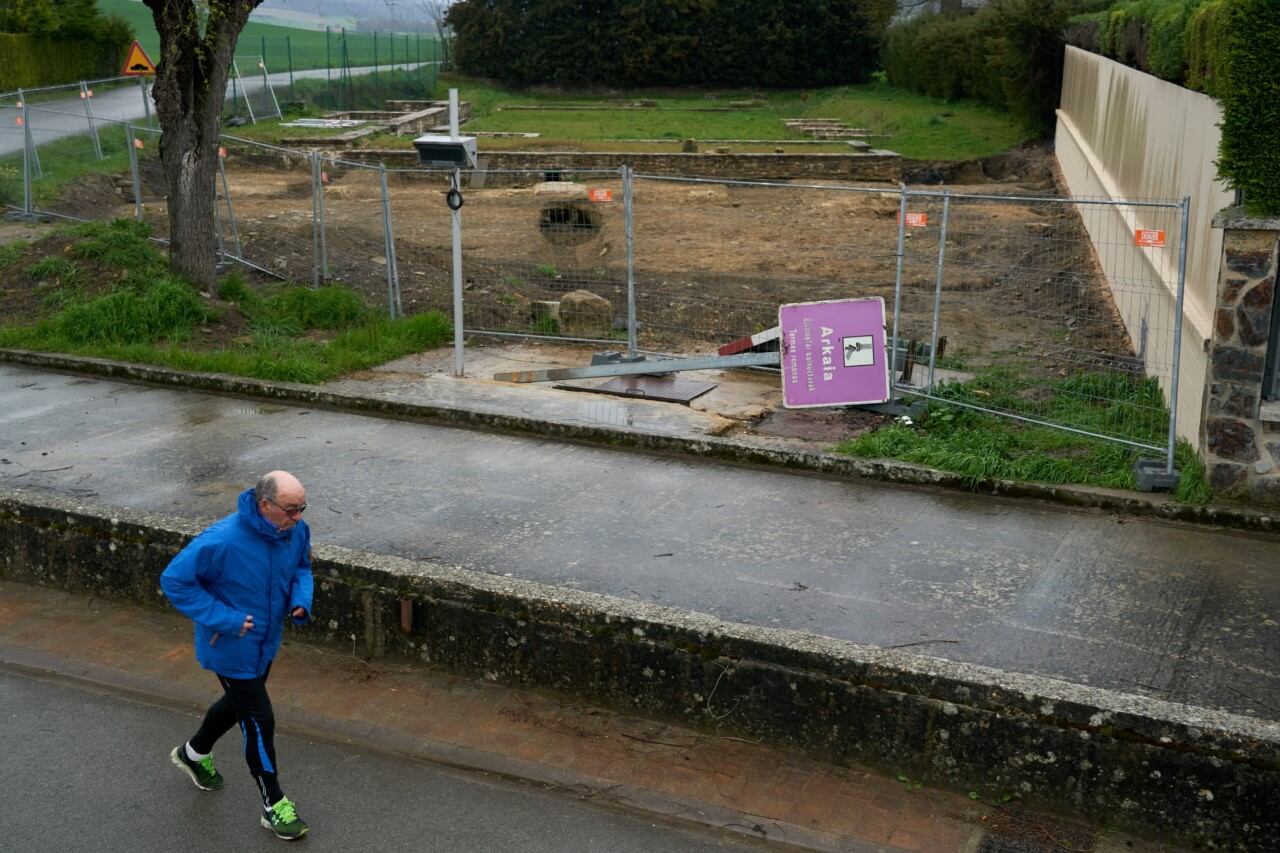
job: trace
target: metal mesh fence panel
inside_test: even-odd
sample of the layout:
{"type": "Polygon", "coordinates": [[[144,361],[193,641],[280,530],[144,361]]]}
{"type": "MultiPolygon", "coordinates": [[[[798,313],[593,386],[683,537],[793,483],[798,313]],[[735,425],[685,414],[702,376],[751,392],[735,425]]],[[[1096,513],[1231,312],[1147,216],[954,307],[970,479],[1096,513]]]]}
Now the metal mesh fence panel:
{"type": "Polygon", "coordinates": [[[539,172],[464,173],[463,268],[465,272],[464,323],[467,330],[621,343],[627,342],[627,263],[623,186],[619,171],[578,171],[560,170],[553,173],[539,172]]]}
{"type": "MultiPolygon", "coordinates": [[[[452,318],[452,226],[451,213],[445,202],[445,193],[449,187],[449,173],[417,170],[391,170],[386,174],[394,227],[402,310],[409,315],[435,311],[452,318]]],[[[463,216],[465,242],[467,220],[474,198],[467,192],[463,216]]]]}
{"type": "Polygon", "coordinates": [[[0,205],[17,208],[24,208],[26,195],[24,184],[24,152],[26,136],[23,112],[20,105],[20,98],[15,94],[0,95],[0,205]]]}
{"type": "Polygon", "coordinates": [[[25,112],[35,150],[31,177],[34,207],[42,212],[75,219],[107,219],[128,214],[127,206],[131,193],[128,177],[128,154],[126,134],[123,126],[114,122],[90,118],[90,114],[28,105],[25,112]]]}
{"type": "Polygon", "coordinates": [[[251,123],[270,118],[280,118],[281,114],[278,102],[270,80],[270,73],[260,56],[239,56],[234,59],[228,79],[223,111],[224,115],[251,123]]]}
{"type": "Polygon", "coordinates": [[[388,306],[388,259],[386,246],[384,212],[379,168],[360,163],[327,158],[322,161],[323,210],[327,281],[343,283],[361,293],[370,305],[388,306]]]}
{"type": "Polygon", "coordinates": [[[141,219],[151,226],[153,236],[167,241],[169,235],[167,186],[160,154],[160,130],[130,125],[138,181],[134,189],[140,200],[141,219]]]}
{"type": "Polygon", "coordinates": [[[301,283],[311,283],[314,269],[313,234],[312,156],[307,153],[224,136],[222,169],[226,182],[224,192],[230,204],[219,204],[219,218],[227,220],[223,227],[226,251],[239,257],[281,278],[301,283]],[[234,250],[227,239],[239,241],[234,250]],[[229,230],[234,216],[234,232],[229,230]]]}
{"type": "Polygon", "coordinates": [[[906,228],[899,338],[931,343],[945,337],[945,346],[937,359],[922,351],[909,387],[929,389],[923,393],[978,409],[1040,422],[1155,449],[1164,449],[1169,426],[1166,394],[1172,378],[1181,213],[1176,203],[1094,203],[1072,200],[911,193],[908,211],[925,216],[906,228]],[[1108,283],[1097,262],[1091,232],[1098,251],[1134,244],[1137,223],[1160,234],[1161,244],[1108,283]],[[910,310],[930,303],[938,305],[935,333],[932,314],[910,310]]]}
{"type": "Polygon", "coordinates": [[[704,352],[735,339],[776,326],[779,304],[880,295],[890,309],[893,297],[899,194],[891,190],[832,186],[718,181],[636,176],[634,206],[635,275],[640,348],[668,352],[704,352]]]}

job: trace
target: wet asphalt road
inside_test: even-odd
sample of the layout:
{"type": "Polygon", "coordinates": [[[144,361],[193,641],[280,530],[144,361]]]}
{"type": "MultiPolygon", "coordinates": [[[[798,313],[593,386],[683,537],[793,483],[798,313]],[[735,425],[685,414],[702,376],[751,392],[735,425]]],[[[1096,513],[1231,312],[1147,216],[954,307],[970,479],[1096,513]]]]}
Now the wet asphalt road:
{"type": "Polygon", "coordinates": [[[1280,716],[1280,547],[1277,539],[986,497],[903,488],[419,424],[84,378],[0,364],[0,484],[207,521],[229,512],[239,491],[271,467],[292,470],[308,486],[309,516],[317,541],[437,562],[704,612],[727,620],[793,628],[879,646],[907,645],[914,652],[1274,719],[1280,716]]]}
{"type": "Polygon", "coordinates": [[[683,853],[761,850],[755,842],[662,824],[578,801],[566,794],[365,751],[283,736],[276,738],[282,784],[312,831],[291,847],[259,825],[257,789],[237,752],[239,735],[232,731],[213,753],[227,783],[221,792],[201,792],[170,763],[168,752],[191,735],[200,722],[195,711],[185,713],[0,671],[0,764],[5,782],[0,814],[0,851],[125,851],[149,853],[280,850],[472,853],[611,853],[615,851],[679,851],[683,853]]]}
{"type": "MultiPolygon", "coordinates": [[[[73,88],[64,91],[70,96],[49,101],[39,100],[29,104],[27,116],[35,143],[39,146],[73,134],[89,134],[89,117],[77,90],[73,88]]],[[[134,121],[144,118],[148,111],[155,117],[155,103],[144,101],[142,85],[136,83],[95,92],[90,103],[91,114],[101,133],[120,132],[112,129],[111,124],[134,121]]],[[[23,114],[16,97],[0,100],[0,156],[21,151],[23,147],[23,133],[16,121],[23,114]]],[[[241,72],[246,76],[236,85],[240,98],[262,89],[264,80],[257,69],[241,64],[241,72]]],[[[294,79],[323,78],[329,73],[325,68],[293,71],[294,79]]],[[[282,88],[290,83],[290,75],[286,71],[268,75],[273,88],[282,88]]],[[[355,67],[350,70],[353,76],[361,76],[372,71],[371,67],[355,67]]],[[[396,63],[395,68],[417,67],[416,63],[396,63]]],[[[233,88],[229,81],[227,88],[227,99],[231,100],[233,88]]],[[[148,79],[147,90],[149,98],[150,83],[148,79]]]]}

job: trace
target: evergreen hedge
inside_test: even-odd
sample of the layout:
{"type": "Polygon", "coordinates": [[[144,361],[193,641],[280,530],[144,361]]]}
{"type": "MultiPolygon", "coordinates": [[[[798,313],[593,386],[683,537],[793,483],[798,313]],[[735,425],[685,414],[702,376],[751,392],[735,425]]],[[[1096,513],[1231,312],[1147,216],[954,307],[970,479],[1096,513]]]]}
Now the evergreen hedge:
{"type": "Polygon", "coordinates": [[[1280,215],[1280,0],[1129,0],[1103,12],[1074,18],[1067,30],[1068,42],[1218,99],[1225,110],[1218,164],[1220,176],[1242,191],[1251,210],[1262,215],[1280,215]]]}
{"type": "Polygon", "coordinates": [[[1068,6],[1059,0],[994,0],[970,15],[922,14],[889,29],[884,39],[883,64],[891,84],[938,97],[977,99],[1006,109],[1040,131],[1051,127],[1061,85],[1061,71],[1068,6]]]}
{"type": "Polygon", "coordinates": [[[58,39],[31,35],[0,33],[0,55],[5,58],[0,64],[0,91],[8,92],[21,88],[30,88],[117,75],[120,71],[124,51],[129,42],[121,44],[87,37],[71,39],[58,39]]]}
{"type": "Polygon", "coordinates": [[[595,0],[590,4],[567,0],[461,0],[449,8],[447,20],[454,33],[455,65],[461,72],[517,85],[546,84],[573,86],[606,85],[632,87],[707,85],[799,87],[865,82],[878,67],[879,40],[895,9],[895,0],[807,0],[803,3],[772,0],[595,0]]]}
{"type": "Polygon", "coordinates": [[[1229,0],[1214,16],[1223,20],[1213,22],[1209,28],[1218,51],[1211,63],[1214,71],[1205,78],[1212,92],[1222,103],[1224,115],[1218,165],[1219,175],[1243,193],[1250,213],[1280,217],[1280,0],[1229,0]]]}

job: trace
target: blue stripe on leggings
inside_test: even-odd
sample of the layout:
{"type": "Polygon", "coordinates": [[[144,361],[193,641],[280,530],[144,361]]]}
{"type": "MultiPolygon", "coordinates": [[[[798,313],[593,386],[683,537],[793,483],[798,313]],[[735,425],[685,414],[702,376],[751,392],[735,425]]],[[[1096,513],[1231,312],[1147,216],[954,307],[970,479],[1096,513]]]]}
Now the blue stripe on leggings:
{"type": "Polygon", "coordinates": [[[261,764],[265,773],[276,773],[267,755],[260,728],[255,720],[253,720],[261,764]]]}

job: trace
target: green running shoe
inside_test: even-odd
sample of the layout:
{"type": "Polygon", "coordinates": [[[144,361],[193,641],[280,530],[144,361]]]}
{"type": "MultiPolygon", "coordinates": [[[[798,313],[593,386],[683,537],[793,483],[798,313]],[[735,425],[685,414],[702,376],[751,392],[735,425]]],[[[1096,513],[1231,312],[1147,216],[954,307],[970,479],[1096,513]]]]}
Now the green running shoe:
{"type": "Polygon", "coordinates": [[[209,791],[222,789],[224,782],[223,776],[214,768],[211,754],[198,761],[192,761],[186,756],[185,744],[177,747],[170,752],[172,763],[187,774],[199,789],[209,791]]]}
{"type": "Polygon", "coordinates": [[[308,825],[298,817],[294,803],[287,798],[283,798],[269,808],[264,808],[260,824],[265,828],[272,830],[279,838],[290,841],[299,839],[308,832],[308,825]]]}

